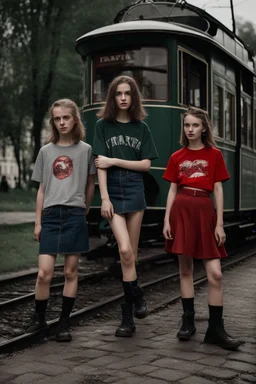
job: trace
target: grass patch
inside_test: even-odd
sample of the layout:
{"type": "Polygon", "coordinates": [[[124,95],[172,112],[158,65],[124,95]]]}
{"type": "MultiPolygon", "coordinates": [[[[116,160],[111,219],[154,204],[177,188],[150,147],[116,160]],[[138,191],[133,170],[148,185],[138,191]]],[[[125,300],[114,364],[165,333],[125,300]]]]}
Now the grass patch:
{"type": "Polygon", "coordinates": [[[0,211],[35,211],[36,199],[37,192],[35,189],[31,190],[18,190],[11,189],[8,193],[0,192],[0,211]]]}
{"type": "Polygon", "coordinates": [[[8,272],[12,272],[32,267],[37,267],[38,263],[38,258],[39,244],[33,240],[33,236],[34,224],[30,223],[25,224],[13,225],[0,225],[0,242],[1,246],[0,267],[0,274],[8,272]]]}

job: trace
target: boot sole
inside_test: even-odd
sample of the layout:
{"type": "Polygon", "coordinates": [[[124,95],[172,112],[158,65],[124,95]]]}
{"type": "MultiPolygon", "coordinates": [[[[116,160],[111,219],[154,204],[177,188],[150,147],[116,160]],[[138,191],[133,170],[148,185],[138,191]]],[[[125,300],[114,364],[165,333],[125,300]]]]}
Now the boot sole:
{"type": "Polygon", "coordinates": [[[121,332],[117,330],[115,333],[115,336],[118,337],[132,337],[134,332],[135,332],[136,328],[134,328],[131,333],[127,333],[121,332]]]}
{"type": "Polygon", "coordinates": [[[133,314],[135,318],[139,319],[143,319],[147,317],[149,313],[148,309],[147,311],[140,315],[140,314],[135,313],[133,314]]]}
{"type": "Polygon", "coordinates": [[[185,336],[177,334],[178,339],[181,341],[189,341],[191,336],[193,336],[196,332],[196,328],[194,328],[194,329],[189,336],[185,336]]]}
{"type": "Polygon", "coordinates": [[[238,349],[242,344],[241,342],[238,343],[233,346],[227,346],[220,343],[217,343],[211,340],[204,340],[204,343],[207,344],[211,345],[215,345],[224,349],[233,351],[238,349]]]}

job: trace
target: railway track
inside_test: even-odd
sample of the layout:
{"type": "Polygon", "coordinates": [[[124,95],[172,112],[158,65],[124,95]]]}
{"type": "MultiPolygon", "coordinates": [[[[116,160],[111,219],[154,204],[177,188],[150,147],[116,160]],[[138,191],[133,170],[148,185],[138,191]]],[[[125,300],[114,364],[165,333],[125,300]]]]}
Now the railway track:
{"type": "MultiPolygon", "coordinates": [[[[110,318],[117,318],[119,310],[118,304],[122,301],[124,295],[120,294],[116,295],[116,292],[120,292],[121,287],[119,279],[114,278],[110,276],[103,276],[97,284],[88,282],[80,283],[75,307],[74,311],[71,315],[71,324],[78,324],[79,322],[90,321],[96,318],[96,321],[104,321],[110,318]]],[[[150,312],[154,312],[170,304],[179,299],[179,276],[177,263],[168,263],[158,256],[151,264],[149,268],[147,262],[139,273],[142,288],[143,287],[150,306],[150,312]]],[[[19,349],[40,341],[46,336],[50,337],[54,334],[61,305],[59,295],[53,295],[48,310],[48,320],[49,329],[29,334],[22,332],[15,337],[15,332],[5,336],[0,343],[0,353],[10,352],[15,349],[19,349]]],[[[254,246],[235,253],[228,259],[223,261],[222,265],[223,270],[230,268],[256,254],[256,247],[254,246]]],[[[196,263],[195,268],[194,282],[195,287],[208,281],[201,263],[196,263]]],[[[33,304],[26,307],[22,305],[23,320],[27,323],[28,317],[27,313],[33,311],[33,304]]],[[[13,317],[13,310],[9,307],[9,315],[13,317]]],[[[17,329],[17,325],[12,321],[12,329],[17,329]]]]}

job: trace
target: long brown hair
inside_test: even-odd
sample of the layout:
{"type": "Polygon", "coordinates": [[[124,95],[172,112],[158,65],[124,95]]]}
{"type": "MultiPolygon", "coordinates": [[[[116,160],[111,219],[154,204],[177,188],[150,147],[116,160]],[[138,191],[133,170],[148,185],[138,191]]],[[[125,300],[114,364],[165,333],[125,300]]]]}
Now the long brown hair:
{"type": "Polygon", "coordinates": [[[49,120],[49,124],[51,128],[51,132],[48,138],[48,143],[53,142],[55,145],[59,140],[59,133],[55,126],[53,118],[53,109],[56,107],[68,108],[71,109],[71,113],[76,122],[73,128],[72,133],[72,139],[75,144],[78,144],[79,141],[84,139],[85,137],[85,128],[81,120],[81,117],[79,109],[75,102],[69,99],[61,99],[56,101],[52,104],[52,105],[49,110],[50,119],[49,120]]]}
{"type": "Polygon", "coordinates": [[[189,145],[189,141],[187,137],[186,136],[184,129],[184,121],[186,117],[186,116],[191,115],[201,120],[203,126],[205,130],[202,134],[201,139],[205,147],[216,147],[216,145],[215,141],[213,137],[213,129],[211,121],[207,112],[199,108],[193,107],[189,107],[189,109],[182,116],[182,123],[180,139],[180,143],[181,145],[186,147],[189,145]]]}
{"type": "Polygon", "coordinates": [[[139,88],[135,80],[128,76],[121,75],[113,79],[108,88],[105,106],[97,113],[97,117],[102,118],[109,121],[115,121],[118,112],[118,108],[115,101],[115,96],[118,85],[125,83],[129,84],[131,89],[131,105],[128,111],[132,122],[133,121],[139,121],[144,119],[147,115],[145,110],[142,104],[142,96],[140,92],[139,88]]]}

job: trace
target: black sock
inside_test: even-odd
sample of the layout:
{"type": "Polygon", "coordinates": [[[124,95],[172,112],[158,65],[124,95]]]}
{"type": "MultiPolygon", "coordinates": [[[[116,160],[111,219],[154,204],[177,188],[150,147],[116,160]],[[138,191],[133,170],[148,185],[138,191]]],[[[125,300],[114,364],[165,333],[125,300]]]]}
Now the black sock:
{"type": "Polygon", "coordinates": [[[182,304],[184,313],[185,312],[190,311],[190,312],[194,312],[194,297],[190,298],[182,298],[182,304]]]}
{"type": "Polygon", "coordinates": [[[35,311],[38,315],[39,313],[41,314],[45,314],[48,301],[48,299],[44,300],[39,300],[35,299],[35,311]]]}
{"type": "Polygon", "coordinates": [[[217,326],[215,325],[220,325],[222,324],[223,310],[223,306],[215,306],[209,305],[209,324],[212,325],[217,326]]]}
{"type": "Polygon", "coordinates": [[[75,300],[75,297],[69,297],[63,296],[62,308],[62,312],[61,313],[60,318],[68,318],[73,308],[75,300]]]}
{"type": "Polygon", "coordinates": [[[137,284],[137,279],[134,281],[129,282],[123,281],[122,284],[123,282],[123,286],[125,302],[129,304],[132,309],[133,302],[134,300],[133,293],[133,288],[136,287],[137,287],[138,283],[137,284]]]}

